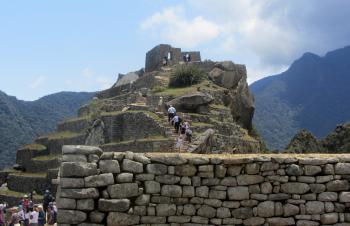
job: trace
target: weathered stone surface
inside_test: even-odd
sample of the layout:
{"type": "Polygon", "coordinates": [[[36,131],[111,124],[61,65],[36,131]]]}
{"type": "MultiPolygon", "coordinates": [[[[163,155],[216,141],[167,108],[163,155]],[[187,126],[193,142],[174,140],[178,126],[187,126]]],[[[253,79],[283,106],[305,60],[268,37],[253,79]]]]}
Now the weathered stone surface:
{"type": "Polygon", "coordinates": [[[331,181],[326,184],[327,191],[345,191],[349,190],[349,188],[350,186],[348,181],[346,180],[333,180],[335,181],[331,181]]]}
{"type": "Polygon", "coordinates": [[[166,223],[166,217],[161,217],[157,216],[159,217],[151,216],[142,216],[141,219],[141,223],[143,223],[147,225],[149,224],[153,224],[157,225],[157,224],[161,225],[166,223]]]}
{"type": "Polygon", "coordinates": [[[94,209],[94,200],[92,199],[80,199],[82,200],[77,200],[77,209],[80,210],[90,211],[94,209]]]}
{"type": "Polygon", "coordinates": [[[326,176],[317,176],[316,179],[316,183],[325,183],[330,181],[334,179],[334,176],[332,175],[328,175],[326,176]]]}
{"type": "Polygon", "coordinates": [[[139,181],[150,181],[154,180],[155,176],[154,174],[136,174],[136,180],[139,181]]]}
{"type": "Polygon", "coordinates": [[[175,184],[179,182],[180,182],[180,178],[179,176],[169,175],[159,175],[161,176],[156,176],[155,179],[157,182],[164,184],[175,184]]]}
{"type": "Polygon", "coordinates": [[[295,205],[287,203],[287,205],[286,203],[283,207],[284,217],[294,216],[298,214],[299,214],[299,207],[295,205]]]}
{"type": "Polygon", "coordinates": [[[186,164],[188,160],[183,156],[178,154],[171,154],[167,155],[151,155],[147,156],[151,159],[152,162],[158,162],[167,165],[181,165],[186,164]]]}
{"type": "Polygon", "coordinates": [[[299,161],[300,164],[307,165],[322,165],[326,164],[328,160],[325,158],[300,158],[299,161]]]}
{"type": "Polygon", "coordinates": [[[190,204],[186,204],[184,205],[183,214],[186,215],[191,216],[195,215],[196,211],[196,209],[194,205],[190,204]]]}
{"type": "Polygon", "coordinates": [[[133,160],[144,164],[148,164],[151,163],[151,160],[142,153],[134,153],[133,160]]]}
{"type": "Polygon", "coordinates": [[[324,203],[319,201],[308,201],[305,206],[306,208],[306,213],[309,214],[320,214],[324,213],[324,203]]]}
{"type": "Polygon", "coordinates": [[[265,223],[265,219],[260,217],[251,217],[251,218],[243,220],[243,224],[247,226],[254,226],[263,225],[265,223]]]}
{"type": "Polygon", "coordinates": [[[114,177],[112,173],[107,173],[103,174],[90,176],[84,178],[85,183],[85,187],[101,187],[110,185],[114,184],[114,177]]]}
{"type": "Polygon", "coordinates": [[[194,165],[190,165],[188,164],[186,165],[176,166],[175,169],[175,175],[182,176],[194,176],[196,174],[197,170],[197,169],[194,165]]]}
{"type": "Polygon", "coordinates": [[[215,177],[220,178],[221,178],[225,177],[227,170],[227,168],[221,165],[215,165],[215,177]]]}
{"type": "Polygon", "coordinates": [[[84,179],[82,178],[60,178],[60,184],[61,188],[83,188],[85,184],[84,183],[84,179]]]}
{"type": "Polygon", "coordinates": [[[98,203],[98,210],[104,212],[124,212],[128,210],[129,210],[130,204],[130,200],[128,199],[100,199],[98,203]]]}
{"type": "Polygon", "coordinates": [[[191,221],[191,217],[189,216],[169,216],[168,218],[168,222],[171,223],[176,223],[181,224],[186,223],[191,221]]]}
{"type": "Polygon", "coordinates": [[[205,205],[204,205],[200,207],[197,212],[197,215],[200,216],[208,218],[214,218],[216,215],[216,209],[213,208],[213,207],[205,205]]]}
{"type": "Polygon", "coordinates": [[[116,180],[119,183],[125,183],[132,182],[133,180],[133,174],[131,173],[121,173],[117,175],[116,180]]]}
{"type": "Polygon", "coordinates": [[[231,200],[244,200],[249,199],[249,192],[248,187],[239,186],[237,187],[232,187],[228,188],[227,194],[230,201],[231,200]]]}
{"type": "Polygon", "coordinates": [[[177,185],[163,185],[161,191],[161,195],[171,197],[181,197],[182,195],[182,187],[177,185]]]}
{"type": "Polygon", "coordinates": [[[150,194],[159,193],[161,189],[160,184],[160,183],[153,181],[145,181],[145,187],[146,193],[150,194]]]}
{"type": "Polygon", "coordinates": [[[124,213],[116,212],[111,212],[108,214],[107,221],[107,226],[111,226],[130,225],[135,225],[139,224],[140,220],[140,216],[133,215],[124,213]]]}
{"type": "Polygon", "coordinates": [[[338,193],[334,192],[322,192],[324,193],[320,193],[318,196],[318,201],[328,202],[331,201],[337,201],[338,197],[338,193]]]}
{"type": "Polygon", "coordinates": [[[240,175],[243,167],[243,165],[236,165],[228,167],[227,175],[228,174],[230,176],[236,176],[240,175]]]}
{"type": "Polygon", "coordinates": [[[298,182],[305,183],[315,183],[316,180],[315,177],[311,176],[298,176],[297,179],[298,182]]]}
{"type": "Polygon", "coordinates": [[[265,194],[269,194],[271,193],[273,188],[270,182],[265,182],[261,184],[261,193],[265,194]]]}
{"type": "Polygon", "coordinates": [[[219,218],[227,218],[231,217],[231,213],[229,208],[221,207],[219,208],[217,208],[216,217],[219,218]]]}
{"type": "Polygon", "coordinates": [[[311,192],[316,193],[320,193],[325,191],[326,190],[326,186],[322,184],[311,184],[309,185],[310,187],[311,192]]]}
{"type": "Polygon", "coordinates": [[[99,197],[99,193],[97,189],[95,188],[87,188],[83,189],[61,189],[61,197],[64,198],[81,199],[97,198],[99,197]]]}
{"type": "Polygon", "coordinates": [[[76,207],[76,200],[74,199],[63,198],[59,198],[57,201],[57,207],[61,209],[75,209],[76,207]]]}
{"type": "Polygon", "coordinates": [[[307,175],[312,176],[317,174],[321,172],[322,170],[320,166],[309,165],[305,165],[304,167],[304,171],[305,175],[307,175]]]}
{"type": "Polygon", "coordinates": [[[61,165],[60,174],[61,172],[61,177],[83,177],[92,175],[96,175],[98,173],[97,170],[97,165],[93,163],[75,162],[63,162],[61,165]]]}
{"type": "Polygon", "coordinates": [[[158,204],[156,207],[156,212],[157,216],[172,216],[176,214],[176,205],[174,204],[158,204]]]}
{"type": "Polygon", "coordinates": [[[238,185],[247,185],[256,184],[260,183],[264,181],[264,177],[263,177],[259,175],[238,175],[237,177],[237,181],[238,185]]]}
{"type": "Polygon", "coordinates": [[[259,203],[257,207],[257,213],[259,217],[273,217],[275,212],[275,205],[273,201],[265,201],[260,203],[259,203]]]}
{"type": "Polygon", "coordinates": [[[168,168],[166,165],[162,164],[148,164],[146,168],[148,174],[149,173],[157,175],[162,175],[167,174],[168,168]]]}
{"type": "Polygon", "coordinates": [[[196,196],[199,197],[208,198],[209,194],[209,187],[207,186],[199,186],[201,187],[197,187],[196,190],[196,196]]]}
{"type": "Polygon", "coordinates": [[[218,199],[225,200],[226,198],[226,191],[212,190],[210,190],[209,193],[209,198],[214,199],[218,199]]]}
{"type": "Polygon", "coordinates": [[[344,203],[350,202],[350,192],[341,192],[339,196],[339,202],[346,202],[344,203]]]}
{"type": "Polygon", "coordinates": [[[200,113],[208,113],[205,111],[201,111],[201,106],[207,106],[214,100],[212,96],[211,95],[199,92],[195,92],[195,93],[184,95],[176,98],[168,102],[167,103],[168,106],[173,105],[177,110],[184,111],[190,111],[200,113]]]}
{"type": "Polygon", "coordinates": [[[118,161],[116,160],[101,160],[99,163],[99,169],[100,169],[102,173],[120,173],[120,166],[118,161]]]}
{"type": "Polygon", "coordinates": [[[235,177],[227,177],[223,178],[220,182],[221,185],[228,186],[237,186],[237,181],[235,177]]]}
{"type": "Polygon", "coordinates": [[[108,186],[108,192],[111,198],[114,198],[119,199],[133,197],[138,196],[138,191],[139,191],[137,183],[125,183],[121,184],[117,184],[108,186]]]}
{"type": "Polygon", "coordinates": [[[87,214],[81,211],[71,210],[65,210],[61,209],[57,214],[57,222],[60,224],[78,224],[84,222],[87,218],[87,214]]]}
{"type": "Polygon", "coordinates": [[[143,195],[138,196],[135,201],[135,204],[139,206],[147,206],[150,202],[150,195],[146,194],[141,194],[143,195]]]}
{"type": "Polygon", "coordinates": [[[91,212],[89,216],[90,221],[93,223],[101,223],[103,220],[105,216],[105,213],[100,212],[95,210],[96,211],[91,212]]]}
{"type": "Polygon", "coordinates": [[[183,192],[182,197],[188,197],[190,198],[195,196],[195,188],[192,186],[183,186],[182,188],[183,192]]]}
{"type": "Polygon", "coordinates": [[[85,162],[86,164],[87,160],[87,157],[85,155],[71,154],[65,154],[63,155],[62,156],[62,162],[85,162]]]}
{"type": "Polygon", "coordinates": [[[274,217],[272,218],[267,218],[266,221],[269,225],[270,226],[278,226],[291,225],[295,225],[295,221],[294,218],[286,218],[274,217]]]}
{"type": "Polygon", "coordinates": [[[294,176],[299,176],[303,174],[303,170],[300,166],[295,164],[291,164],[291,165],[287,167],[286,171],[287,175],[294,176]]]}
{"type": "Polygon", "coordinates": [[[335,174],[350,174],[350,163],[337,163],[335,166],[335,174]]]}
{"type": "Polygon", "coordinates": [[[243,207],[243,208],[234,209],[232,212],[232,216],[235,218],[242,219],[247,219],[252,217],[253,216],[253,212],[252,208],[247,207],[243,207]]]}
{"type": "Polygon", "coordinates": [[[286,183],[281,185],[281,191],[285,193],[294,194],[303,194],[309,191],[310,190],[310,186],[309,185],[304,183],[290,182],[291,183],[286,183]]]}
{"type": "Polygon", "coordinates": [[[142,163],[133,161],[128,159],[124,159],[122,165],[123,172],[124,171],[134,173],[143,173],[143,165],[142,163]]]}
{"type": "Polygon", "coordinates": [[[314,221],[306,220],[298,220],[296,225],[299,226],[319,226],[319,223],[314,221]]]}
{"type": "Polygon", "coordinates": [[[261,167],[260,170],[261,171],[270,171],[277,170],[279,168],[279,164],[278,163],[268,162],[264,162],[261,167]]]}
{"type": "Polygon", "coordinates": [[[338,213],[325,213],[327,214],[322,214],[320,220],[323,225],[327,225],[327,224],[329,225],[334,224],[338,222],[338,213]]]}

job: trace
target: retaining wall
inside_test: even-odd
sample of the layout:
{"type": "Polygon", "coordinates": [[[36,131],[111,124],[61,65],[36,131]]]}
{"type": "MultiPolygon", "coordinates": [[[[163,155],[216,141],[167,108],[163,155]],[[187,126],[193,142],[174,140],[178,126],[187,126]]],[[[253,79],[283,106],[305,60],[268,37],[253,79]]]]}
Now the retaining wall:
{"type": "Polygon", "coordinates": [[[349,190],[350,168],[350,155],[336,155],[326,158],[296,157],[285,155],[262,156],[256,155],[243,156],[222,155],[154,154],[144,154],[128,152],[118,153],[103,153],[99,148],[82,146],[63,146],[63,160],[60,170],[60,185],[58,193],[58,221],[60,225],[175,225],[307,225],[331,225],[346,226],[350,225],[350,194],[349,190]]]}

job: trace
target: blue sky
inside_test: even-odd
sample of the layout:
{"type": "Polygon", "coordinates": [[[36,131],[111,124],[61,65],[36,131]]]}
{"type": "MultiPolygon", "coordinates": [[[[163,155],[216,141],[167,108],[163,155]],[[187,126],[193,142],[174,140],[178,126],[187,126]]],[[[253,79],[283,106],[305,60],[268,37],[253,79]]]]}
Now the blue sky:
{"type": "Polygon", "coordinates": [[[315,0],[303,1],[261,0],[257,1],[249,0],[202,0],[162,1],[158,0],[112,1],[83,0],[39,1],[0,0],[0,90],[24,100],[33,100],[48,94],[60,91],[93,91],[108,88],[117,80],[117,74],[137,70],[144,66],[145,53],[154,46],[160,43],[167,43],[188,50],[200,50],[203,59],[222,60],[230,60],[247,65],[249,82],[285,70],[292,61],[308,51],[322,55],[326,52],[350,44],[350,1],[342,0],[315,0]]]}

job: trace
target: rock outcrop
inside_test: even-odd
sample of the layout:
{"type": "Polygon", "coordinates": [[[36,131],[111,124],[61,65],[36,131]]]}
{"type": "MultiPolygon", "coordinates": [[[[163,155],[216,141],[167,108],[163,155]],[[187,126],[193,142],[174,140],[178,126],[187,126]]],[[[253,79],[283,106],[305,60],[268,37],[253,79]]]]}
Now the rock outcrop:
{"type": "Polygon", "coordinates": [[[289,152],[296,153],[310,153],[323,152],[323,150],[322,146],[319,142],[316,137],[313,136],[313,134],[305,129],[302,129],[294,136],[290,142],[287,147],[287,151],[289,152]]]}
{"type": "Polygon", "coordinates": [[[209,112],[209,107],[208,109],[209,104],[213,102],[214,99],[210,95],[201,93],[200,92],[197,92],[178,97],[168,102],[167,101],[167,106],[173,105],[179,112],[190,112],[194,113],[205,114],[209,112]]]}
{"type": "Polygon", "coordinates": [[[314,137],[311,133],[305,130],[301,130],[300,132],[295,135],[289,144],[286,149],[287,152],[302,153],[315,153],[319,152],[334,153],[350,153],[350,122],[346,123],[337,125],[334,131],[332,131],[329,135],[322,139],[318,139],[314,137]]]}

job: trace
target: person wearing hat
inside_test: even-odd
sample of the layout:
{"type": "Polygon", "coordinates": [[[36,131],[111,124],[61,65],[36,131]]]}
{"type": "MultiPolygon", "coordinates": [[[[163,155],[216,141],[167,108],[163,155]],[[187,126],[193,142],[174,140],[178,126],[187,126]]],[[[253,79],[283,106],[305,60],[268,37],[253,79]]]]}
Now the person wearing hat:
{"type": "Polygon", "coordinates": [[[21,204],[22,208],[25,209],[29,208],[30,202],[28,195],[24,195],[24,196],[20,204],[21,204]]]}
{"type": "Polygon", "coordinates": [[[46,214],[47,210],[47,209],[49,205],[53,200],[53,198],[49,190],[46,190],[43,198],[43,209],[46,214]]]}
{"type": "Polygon", "coordinates": [[[14,207],[10,209],[11,213],[11,217],[10,219],[9,226],[20,226],[20,219],[18,213],[18,209],[15,207],[14,207]]]}
{"type": "Polygon", "coordinates": [[[46,218],[45,213],[43,210],[43,207],[44,206],[40,205],[37,207],[39,215],[38,216],[38,226],[44,226],[46,222],[46,218]]]}

